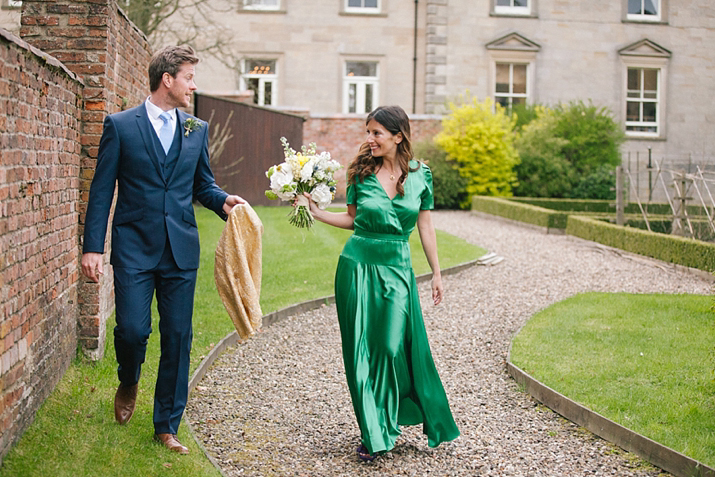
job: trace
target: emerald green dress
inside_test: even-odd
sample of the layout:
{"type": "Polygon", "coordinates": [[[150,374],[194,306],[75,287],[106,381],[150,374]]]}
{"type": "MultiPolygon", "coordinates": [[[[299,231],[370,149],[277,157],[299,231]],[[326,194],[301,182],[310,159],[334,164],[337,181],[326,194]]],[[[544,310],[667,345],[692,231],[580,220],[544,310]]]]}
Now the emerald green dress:
{"type": "Polygon", "coordinates": [[[405,196],[396,195],[391,201],[374,174],[347,188],[347,204],[357,205],[353,234],[348,240],[339,259],[335,280],[335,292],[346,377],[363,443],[371,454],[391,450],[401,432],[399,426],[422,424],[430,447],[458,438],[459,432],[451,413],[446,395],[433,361],[423,320],[415,277],[412,267],[408,239],[415,227],[420,210],[433,209],[432,177],[429,167],[412,161],[410,165],[413,169],[419,165],[419,170],[409,173],[404,186],[405,196]]]}

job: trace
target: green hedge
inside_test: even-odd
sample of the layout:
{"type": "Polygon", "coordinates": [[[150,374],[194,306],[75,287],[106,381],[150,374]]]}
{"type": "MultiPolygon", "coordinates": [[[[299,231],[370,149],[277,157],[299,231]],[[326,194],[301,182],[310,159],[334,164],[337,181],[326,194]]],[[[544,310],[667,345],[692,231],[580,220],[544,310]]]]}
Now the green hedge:
{"type": "Polygon", "coordinates": [[[524,203],[510,199],[497,197],[479,196],[473,196],[472,201],[472,210],[491,214],[514,220],[548,228],[561,229],[565,229],[568,221],[568,214],[564,212],[556,211],[524,203]]]}
{"type": "Polygon", "coordinates": [[[586,217],[573,215],[568,218],[566,230],[567,234],[598,242],[610,246],[634,253],[651,257],[664,261],[711,272],[715,271],[715,244],[681,237],[656,233],[628,227],[623,227],[586,217]]]}
{"type": "MultiPolygon", "coordinates": [[[[615,215],[615,201],[611,200],[566,199],[558,198],[542,198],[512,197],[508,200],[528,204],[553,210],[574,212],[603,213],[611,215],[615,215]]],[[[672,215],[672,209],[668,203],[644,203],[643,206],[649,215],[672,215]]],[[[702,206],[690,205],[686,207],[688,214],[692,216],[705,216],[702,206]]],[[[624,212],[627,214],[642,214],[639,205],[635,202],[626,204],[624,212]]]]}
{"type": "Polygon", "coordinates": [[[604,213],[610,214],[615,212],[615,208],[610,205],[614,201],[602,200],[572,199],[533,198],[513,197],[508,200],[516,202],[528,204],[548,209],[560,211],[579,212],[604,213]]]}
{"type": "MultiPolygon", "coordinates": [[[[701,241],[711,242],[715,241],[715,235],[708,221],[697,218],[691,218],[691,223],[695,238],[701,241]]],[[[651,215],[648,222],[650,226],[651,231],[666,234],[671,234],[673,221],[672,216],[663,216],[651,215]]],[[[625,226],[637,228],[643,230],[649,229],[645,221],[640,214],[625,214],[625,226]]],[[[581,214],[584,216],[614,224],[615,220],[613,216],[607,216],[596,214],[581,214]]]]}

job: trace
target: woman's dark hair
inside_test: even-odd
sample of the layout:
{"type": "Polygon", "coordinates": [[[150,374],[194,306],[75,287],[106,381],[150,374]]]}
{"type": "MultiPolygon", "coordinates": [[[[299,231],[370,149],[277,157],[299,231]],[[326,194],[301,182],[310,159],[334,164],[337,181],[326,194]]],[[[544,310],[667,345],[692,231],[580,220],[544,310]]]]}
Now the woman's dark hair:
{"type": "MultiPolygon", "coordinates": [[[[366,125],[373,119],[394,135],[402,133],[402,141],[397,144],[396,162],[402,172],[396,186],[399,195],[404,197],[404,188],[403,184],[409,172],[413,172],[420,168],[409,169],[409,161],[414,157],[411,142],[411,135],[409,119],[404,110],[399,106],[380,106],[367,116],[366,125]]],[[[348,167],[347,176],[348,183],[355,184],[358,179],[362,183],[368,175],[376,173],[383,164],[383,157],[373,157],[368,143],[362,143],[357,155],[348,167]]]]}
{"type": "Polygon", "coordinates": [[[199,59],[196,55],[192,47],[186,45],[181,46],[167,46],[156,52],[151,58],[148,71],[150,83],[150,91],[155,92],[159,87],[164,73],[168,73],[175,78],[183,64],[188,63],[194,65],[198,63],[199,59]]]}

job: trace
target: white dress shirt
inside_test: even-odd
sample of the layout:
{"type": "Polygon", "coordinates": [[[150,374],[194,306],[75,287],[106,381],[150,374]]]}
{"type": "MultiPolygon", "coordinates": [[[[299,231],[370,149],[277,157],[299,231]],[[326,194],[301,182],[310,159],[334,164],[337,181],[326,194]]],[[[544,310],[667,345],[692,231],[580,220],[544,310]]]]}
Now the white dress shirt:
{"type": "MultiPolygon", "coordinates": [[[[158,137],[159,137],[159,132],[164,123],[162,119],[158,117],[164,111],[150,101],[148,97],[145,103],[149,119],[158,137]]],[[[171,125],[172,137],[175,135],[177,119],[176,108],[166,111],[170,113],[170,117],[169,124],[171,125]]]]}

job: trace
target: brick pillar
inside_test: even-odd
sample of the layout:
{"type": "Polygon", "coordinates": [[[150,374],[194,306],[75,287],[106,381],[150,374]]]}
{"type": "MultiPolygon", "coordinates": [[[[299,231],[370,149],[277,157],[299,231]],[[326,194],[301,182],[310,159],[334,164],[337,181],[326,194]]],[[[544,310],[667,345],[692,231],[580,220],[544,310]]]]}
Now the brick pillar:
{"type": "MultiPolygon", "coordinates": [[[[147,39],[129,20],[114,0],[46,1],[24,0],[20,35],[25,41],[57,58],[84,81],[83,102],[80,140],[81,144],[80,192],[77,207],[79,214],[79,245],[81,249],[90,183],[94,175],[104,116],[140,103],[148,93],[147,67],[150,56],[150,48],[147,39]]],[[[95,360],[104,354],[107,318],[111,315],[114,306],[112,269],[109,265],[109,253],[105,253],[104,275],[98,285],[83,279],[79,288],[78,340],[86,354],[95,360]]],[[[109,250],[111,240],[109,230],[104,252],[109,250]]]]}
{"type": "Polygon", "coordinates": [[[426,44],[426,77],[425,86],[426,90],[425,111],[429,114],[436,114],[443,113],[442,109],[447,99],[446,80],[447,56],[448,26],[448,0],[427,0],[426,44]]]}

